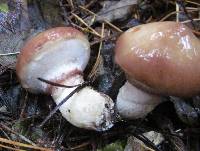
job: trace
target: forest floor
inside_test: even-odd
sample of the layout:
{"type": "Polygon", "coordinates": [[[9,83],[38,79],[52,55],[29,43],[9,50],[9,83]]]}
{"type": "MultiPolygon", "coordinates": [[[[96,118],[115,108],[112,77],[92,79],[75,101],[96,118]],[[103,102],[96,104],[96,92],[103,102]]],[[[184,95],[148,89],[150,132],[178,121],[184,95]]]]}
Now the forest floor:
{"type": "Polygon", "coordinates": [[[119,90],[125,81],[125,75],[121,69],[115,64],[114,57],[114,53],[115,43],[120,34],[132,27],[153,22],[170,21],[180,22],[188,26],[197,37],[200,38],[200,1],[198,0],[130,0],[39,0],[1,0],[0,3],[0,150],[45,150],[102,151],[200,151],[200,96],[185,99],[175,98],[182,101],[177,101],[167,97],[168,101],[161,104],[143,119],[133,120],[127,120],[119,118],[111,129],[103,132],[99,132],[78,128],[72,125],[64,119],[59,111],[55,113],[52,112],[56,105],[50,96],[44,95],[33,94],[23,89],[16,75],[15,66],[16,61],[21,48],[28,38],[40,32],[53,27],[64,26],[71,26],[83,32],[88,37],[92,51],[90,61],[84,73],[85,79],[94,81],[91,84],[95,89],[108,95],[115,101],[119,90]],[[38,126],[44,121],[46,121],[42,126],[38,126]]]}

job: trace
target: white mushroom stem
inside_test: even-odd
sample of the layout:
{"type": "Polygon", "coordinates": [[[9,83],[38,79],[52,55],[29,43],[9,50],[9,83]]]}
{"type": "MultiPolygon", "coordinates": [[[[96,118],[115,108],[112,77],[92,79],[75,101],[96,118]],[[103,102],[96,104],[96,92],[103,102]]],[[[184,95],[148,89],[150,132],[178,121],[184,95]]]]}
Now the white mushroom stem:
{"type": "Polygon", "coordinates": [[[135,87],[127,81],[120,89],[118,94],[117,99],[116,106],[119,113],[122,117],[130,119],[136,119],[145,117],[148,113],[152,111],[158,104],[162,102],[161,97],[147,93],[135,87]]]}
{"type": "MultiPolygon", "coordinates": [[[[112,116],[114,113],[114,105],[111,99],[107,96],[96,91],[90,87],[84,87],[84,88],[76,93],[71,97],[59,108],[64,118],[66,118],[69,122],[78,127],[83,127],[87,129],[93,129],[99,131],[103,131],[108,129],[112,127],[113,125],[112,120],[112,116]]],[[[56,87],[58,88],[54,88],[52,92],[52,96],[57,104],[58,104],[75,89],[76,89],[76,87],[70,88],[64,88],[56,87]]],[[[84,81],[81,75],[76,75],[65,81],[61,84],[70,85],[75,85],[83,83],[84,81]]]]}

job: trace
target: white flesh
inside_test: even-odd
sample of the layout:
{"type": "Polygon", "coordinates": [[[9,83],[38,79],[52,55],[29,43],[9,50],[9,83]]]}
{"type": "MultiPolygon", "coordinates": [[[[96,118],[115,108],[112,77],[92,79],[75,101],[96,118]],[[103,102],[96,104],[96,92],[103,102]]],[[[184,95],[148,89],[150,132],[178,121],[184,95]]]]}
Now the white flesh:
{"type": "Polygon", "coordinates": [[[145,117],[148,113],[152,111],[161,101],[161,99],[160,97],[155,95],[149,94],[135,87],[128,82],[126,82],[120,89],[117,97],[117,101],[116,104],[117,110],[122,117],[130,119],[136,119],[145,117]]]}
{"type": "MultiPolygon", "coordinates": [[[[112,116],[114,113],[114,105],[111,99],[107,96],[100,93],[96,91],[90,87],[84,87],[83,89],[76,93],[65,102],[60,108],[60,112],[62,113],[63,117],[67,119],[70,123],[78,127],[82,128],[91,129],[99,131],[107,130],[113,126],[112,120],[112,116]]],[[[52,96],[57,104],[58,104],[76,88],[76,87],[72,88],[57,88],[53,90],[52,96]]],[[[79,84],[84,82],[83,81],[82,76],[78,75],[68,80],[63,83],[63,84],[68,85],[75,85],[79,84]]]]}

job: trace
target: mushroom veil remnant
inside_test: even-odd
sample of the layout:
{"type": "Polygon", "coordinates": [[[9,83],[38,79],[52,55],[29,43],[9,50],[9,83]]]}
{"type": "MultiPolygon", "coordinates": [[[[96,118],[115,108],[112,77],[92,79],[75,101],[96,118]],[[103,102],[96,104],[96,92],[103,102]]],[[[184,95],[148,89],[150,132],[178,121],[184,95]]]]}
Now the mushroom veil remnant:
{"type": "MultiPolygon", "coordinates": [[[[84,82],[82,74],[89,60],[90,56],[90,46],[88,41],[86,37],[79,31],[73,28],[69,27],[57,27],[45,31],[39,34],[27,41],[22,49],[17,62],[16,68],[17,74],[23,87],[32,92],[39,93],[46,93],[51,94],[57,105],[77,87],[67,88],[56,87],[38,80],[40,78],[51,81],[55,83],[71,86],[81,84],[84,82]]],[[[78,127],[82,128],[91,129],[99,131],[106,130],[113,126],[112,120],[113,108],[114,105],[111,99],[106,95],[96,91],[88,86],[82,89],[76,93],[70,98],[59,108],[64,118],[65,118],[72,124],[78,127]]]]}
{"type": "Polygon", "coordinates": [[[117,107],[118,111],[123,117],[130,118],[139,118],[143,117],[162,101],[161,96],[169,96],[167,95],[182,97],[190,97],[196,95],[200,92],[200,41],[192,32],[188,27],[180,23],[168,21],[166,22],[158,22],[141,25],[131,28],[119,37],[116,44],[115,55],[115,60],[126,73],[128,82],[120,89],[117,99],[117,107]]]}

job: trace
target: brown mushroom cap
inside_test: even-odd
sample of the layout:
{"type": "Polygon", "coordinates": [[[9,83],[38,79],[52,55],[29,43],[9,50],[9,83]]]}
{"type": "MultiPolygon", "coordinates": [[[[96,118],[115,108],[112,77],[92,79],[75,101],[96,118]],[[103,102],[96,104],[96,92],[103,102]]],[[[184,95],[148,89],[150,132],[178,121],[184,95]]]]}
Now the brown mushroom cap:
{"type": "Polygon", "coordinates": [[[130,82],[137,87],[149,92],[157,94],[166,95],[170,95],[184,97],[189,97],[198,94],[200,91],[200,43],[199,39],[195,36],[189,28],[184,25],[180,23],[172,22],[154,22],[156,23],[151,23],[134,27],[130,29],[121,35],[117,41],[115,52],[115,59],[116,61],[126,73],[130,82]]]}
{"type": "Polygon", "coordinates": [[[53,28],[40,33],[32,38],[26,42],[19,55],[16,66],[16,72],[23,86],[33,92],[41,92],[45,91],[42,86],[40,81],[37,79],[38,77],[42,78],[46,78],[46,80],[59,81],[68,76],[74,72],[82,72],[86,65],[89,59],[90,52],[89,43],[86,37],[79,31],[74,28],[70,27],[56,27],[58,28],[53,28]],[[71,69],[68,68],[73,68],[72,66],[74,66],[74,70],[70,73],[66,73],[71,69]],[[76,64],[69,67],[65,67],[69,64],[76,64]],[[63,65],[63,72],[60,71],[62,67],[63,65]]]}

